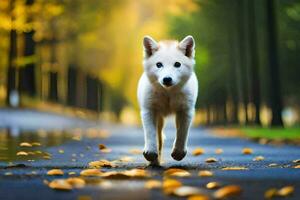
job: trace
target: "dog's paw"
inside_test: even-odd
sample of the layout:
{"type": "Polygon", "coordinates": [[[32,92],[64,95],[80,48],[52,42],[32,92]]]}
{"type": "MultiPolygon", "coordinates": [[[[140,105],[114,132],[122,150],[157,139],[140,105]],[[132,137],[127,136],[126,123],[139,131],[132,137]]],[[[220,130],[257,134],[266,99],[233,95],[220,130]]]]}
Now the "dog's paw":
{"type": "Polygon", "coordinates": [[[144,150],[143,154],[146,160],[150,161],[151,162],[156,162],[158,159],[158,153],[157,153],[153,151],[148,151],[144,150]]]}
{"type": "Polygon", "coordinates": [[[188,151],[184,150],[174,149],[171,155],[172,156],[174,160],[180,161],[181,160],[186,156],[187,152],[188,151]]]}

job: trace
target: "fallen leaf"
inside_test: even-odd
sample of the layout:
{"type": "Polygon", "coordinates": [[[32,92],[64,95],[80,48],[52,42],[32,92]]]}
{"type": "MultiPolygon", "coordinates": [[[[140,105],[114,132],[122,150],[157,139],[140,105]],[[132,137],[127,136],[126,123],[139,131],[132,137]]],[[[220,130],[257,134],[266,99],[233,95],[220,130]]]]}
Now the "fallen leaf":
{"type": "Polygon", "coordinates": [[[109,148],[104,149],[100,150],[102,153],[109,153],[113,150],[109,148]]]}
{"type": "Polygon", "coordinates": [[[111,162],[107,160],[100,160],[98,161],[93,161],[89,163],[89,166],[92,167],[96,168],[107,167],[115,167],[115,165],[111,162]]]}
{"type": "Polygon", "coordinates": [[[163,190],[165,194],[172,194],[175,189],[183,185],[182,184],[180,181],[173,179],[166,179],[164,180],[163,181],[163,185],[162,183],[163,190]]]}
{"type": "Polygon", "coordinates": [[[203,148],[197,148],[193,150],[192,155],[196,156],[201,155],[205,152],[203,148]]]}
{"type": "Polygon", "coordinates": [[[25,142],[23,142],[19,144],[21,145],[19,146],[24,147],[32,147],[32,144],[25,142]]]}
{"type": "Polygon", "coordinates": [[[267,166],[271,167],[275,167],[279,165],[276,163],[272,163],[267,166]]]}
{"type": "Polygon", "coordinates": [[[206,188],[209,189],[215,189],[220,187],[220,184],[217,182],[210,182],[206,184],[206,188]]]}
{"type": "Polygon", "coordinates": [[[174,190],[172,194],[173,194],[180,197],[187,197],[193,195],[197,195],[203,193],[199,188],[190,186],[181,186],[174,189],[174,190]]]}
{"type": "Polygon", "coordinates": [[[102,150],[107,148],[106,145],[102,144],[99,144],[99,149],[102,150]]]}
{"type": "Polygon", "coordinates": [[[221,199],[229,197],[234,196],[241,194],[242,190],[240,186],[236,185],[230,185],[223,187],[214,192],[214,197],[217,199],[221,199]]]}
{"type": "Polygon", "coordinates": [[[215,150],[215,153],[218,154],[222,154],[223,153],[223,149],[219,148],[215,150]]]}
{"type": "Polygon", "coordinates": [[[53,170],[49,170],[47,173],[47,175],[52,175],[57,176],[58,175],[62,175],[65,173],[60,169],[51,169],[53,170]]]}
{"type": "Polygon", "coordinates": [[[187,177],[191,175],[189,172],[183,169],[177,168],[171,168],[164,171],[164,173],[165,176],[174,176],[183,177],[187,177]]]}
{"type": "Polygon", "coordinates": [[[248,170],[248,168],[241,166],[234,166],[232,167],[225,167],[221,169],[223,170],[248,170]]]}
{"type": "Polygon", "coordinates": [[[102,172],[98,169],[84,169],[86,170],[82,170],[80,173],[80,175],[85,176],[98,176],[102,175],[102,172]]]}
{"type": "Polygon", "coordinates": [[[130,170],[121,171],[119,172],[115,171],[105,172],[101,174],[101,177],[109,179],[120,179],[137,178],[144,178],[149,177],[149,175],[147,171],[142,169],[132,169],[130,170]]]}
{"type": "Polygon", "coordinates": [[[213,172],[206,170],[203,170],[199,171],[198,175],[202,177],[209,177],[213,176],[213,172]]]}
{"type": "Polygon", "coordinates": [[[284,197],[287,196],[291,195],[294,191],[295,190],[294,186],[286,186],[282,188],[277,191],[277,195],[280,196],[284,197]]]}
{"type": "Polygon", "coordinates": [[[199,194],[197,195],[193,195],[187,198],[187,200],[209,200],[210,198],[206,195],[199,194]]]}
{"type": "Polygon", "coordinates": [[[162,182],[157,180],[149,180],[147,181],[146,181],[144,186],[146,187],[144,188],[151,189],[155,189],[163,187],[162,186],[162,182]]]}
{"type": "Polygon", "coordinates": [[[250,148],[243,148],[242,153],[245,154],[252,154],[253,152],[254,151],[250,148]]]}
{"type": "Polygon", "coordinates": [[[296,165],[296,166],[293,167],[295,168],[300,168],[300,165],[296,165]]]}
{"type": "Polygon", "coordinates": [[[77,173],[75,172],[70,172],[67,174],[71,175],[75,175],[77,173]]]}
{"type": "Polygon", "coordinates": [[[4,176],[5,175],[6,176],[10,176],[14,174],[11,172],[5,172],[4,176]]]}
{"type": "Polygon", "coordinates": [[[205,162],[210,163],[218,162],[217,161],[217,159],[213,157],[209,157],[211,158],[207,158],[205,161],[205,162]]]}
{"type": "Polygon", "coordinates": [[[128,151],[132,154],[142,154],[143,151],[139,149],[131,149],[128,151]]]}
{"type": "Polygon", "coordinates": [[[277,194],[277,189],[275,188],[272,188],[268,189],[266,192],[265,190],[264,197],[266,199],[270,199],[276,196],[277,194]]]}
{"type": "Polygon", "coordinates": [[[257,156],[252,160],[255,161],[261,161],[265,159],[263,156],[257,156]]]}
{"type": "Polygon", "coordinates": [[[65,153],[64,152],[64,150],[63,149],[59,149],[58,153],[59,152],[61,154],[65,153]]]}
{"type": "Polygon", "coordinates": [[[119,160],[119,161],[124,162],[131,162],[135,159],[133,157],[127,156],[123,156],[125,157],[121,157],[119,160]]]}
{"type": "Polygon", "coordinates": [[[81,178],[75,177],[70,178],[66,179],[67,182],[71,185],[73,186],[71,187],[80,188],[84,187],[86,183],[85,180],[84,180],[81,178]]]}
{"type": "Polygon", "coordinates": [[[41,143],[37,142],[34,142],[30,144],[33,146],[41,146],[41,143]]]}
{"type": "Polygon", "coordinates": [[[73,189],[71,184],[69,183],[64,179],[56,179],[52,181],[51,181],[48,185],[50,188],[60,190],[67,190],[65,191],[71,190],[73,189]]]}
{"type": "Polygon", "coordinates": [[[28,153],[23,151],[20,151],[19,153],[18,151],[16,155],[19,156],[28,156],[28,153]]]}
{"type": "Polygon", "coordinates": [[[300,159],[296,159],[296,160],[291,161],[294,163],[300,163],[300,159]]]}

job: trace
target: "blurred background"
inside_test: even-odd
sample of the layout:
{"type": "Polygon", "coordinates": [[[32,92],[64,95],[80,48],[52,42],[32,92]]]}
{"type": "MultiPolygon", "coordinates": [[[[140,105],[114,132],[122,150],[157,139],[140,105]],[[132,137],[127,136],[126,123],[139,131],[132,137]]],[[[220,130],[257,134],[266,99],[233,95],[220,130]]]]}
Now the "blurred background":
{"type": "Polygon", "coordinates": [[[210,126],[251,127],[287,127],[291,134],[299,137],[300,103],[300,2],[296,0],[128,0],[47,0],[0,0],[0,107],[11,110],[28,108],[36,110],[93,119],[106,120],[128,124],[139,124],[139,114],[136,96],[137,83],[142,71],[142,39],[144,35],[150,35],[156,39],[181,39],[188,34],[193,35],[196,41],[196,71],[199,81],[199,96],[196,109],[195,125],[210,126]]]}

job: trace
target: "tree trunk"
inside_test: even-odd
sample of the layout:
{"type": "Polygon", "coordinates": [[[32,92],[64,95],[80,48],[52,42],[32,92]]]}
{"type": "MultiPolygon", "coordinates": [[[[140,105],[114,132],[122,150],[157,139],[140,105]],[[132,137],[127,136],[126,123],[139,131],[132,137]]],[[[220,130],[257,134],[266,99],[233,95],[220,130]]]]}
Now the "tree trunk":
{"type": "Polygon", "coordinates": [[[251,83],[252,85],[250,93],[251,92],[252,101],[255,107],[255,117],[253,123],[256,125],[261,125],[260,118],[260,84],[259,71],[258,73],[259,68],[257,44],[257,38],[256,25],[255,20],[256,22],[255,11],[255,2],[252,0],[248,0],[249,16],[249,30],[252,30],[250,36],[250,45],[251,57],[250,61],[251,69],[250,71],[251,75],[251,83]]]}
{"type": "Polygon", "coordinates": [[[270,94],[270,105],[272,112],[272,117],[271,126],[278,126],[282,127],[283,125],[282,117],[281,115],[282,109],[281,90],[280,86],[279,69],[278,55],[277,38],[277,32],[276,11],[275,0],[267,0],[266,3],[267,3],[266,7],[267,19],[267,27],[268,33],[267,31],[268,39],[268,52],[269,66],[270,82],[269,86],[271,87],[269,88],[270,94]]]}
{"type": "MultiPolygon", "coordinates": [[[[11,29],[10,31],[9,40],[10,41],[9,46],[8,60],[7,77],[7,90],[6,101],[7,105],[10,105],[10,100],[11,92],[17,89],[17,85],[16,80],[17,69],[14,63],[15,60],[17,56],[17,33],[15,29],[11,29]]],[[[11,0],[10,5],[10,12],[8,13],[12,14],[12,10],[14,9],[14,5],[15,1],[13,0],[11,0]]],[[[11,16],[11,21],[15,20],[14,19],[14,16],[11,16]]]]}
{"type": "MultiPolygon", "coordinates": [[[[20,80],[19,84],[20,92],[23,92],[31,96],[37,95],[36,94],[36,89],[35,70],[36,67],[34,61],[31,63],[27,64],[23,67],[21,68],[20,73],[20,80]]],[[[35,47],[36,43],[33,39],[34,34],[34,30],[30,30],[32,31],[26,32],[24,34],[24,57],[33,57],[35,54],[35,47]]],[[[31,6],[34,2],[34,0],[27,0],[25,4],[27,5],[25,6],[31,6]]],[[[31,19],[27,20],[30,21],[30,20],[31,19]]]]}

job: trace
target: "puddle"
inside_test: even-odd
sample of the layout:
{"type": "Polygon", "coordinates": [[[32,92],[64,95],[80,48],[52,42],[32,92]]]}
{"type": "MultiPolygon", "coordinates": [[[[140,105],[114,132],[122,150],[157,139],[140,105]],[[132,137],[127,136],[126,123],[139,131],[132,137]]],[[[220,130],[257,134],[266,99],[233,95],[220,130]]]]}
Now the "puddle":
{"type": "Polygon", "coordinates": [[[71,140],[73,136],[70,132],[60,131],[47,131],[43,130],[31,131],[21,131],[14,129],[0,129],[0,162],[3,161],[9,162],[14,161],[19,161],[26,160],[33,161],[39,159],[49,159],[49,153],[44,150],[48,147],[60,145],[65,142],[71,140]],[[24,142],[32,144],[32,147],[21,146],[19,145],[24,142]],[[29,154],[25,156],[19,155],[16,154],[21,151],[25,152],[29,154]]]}

